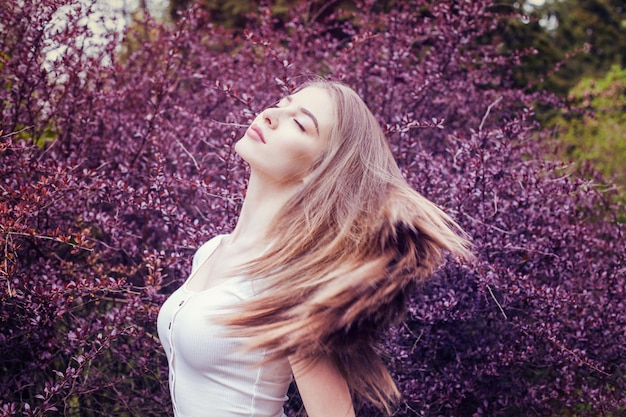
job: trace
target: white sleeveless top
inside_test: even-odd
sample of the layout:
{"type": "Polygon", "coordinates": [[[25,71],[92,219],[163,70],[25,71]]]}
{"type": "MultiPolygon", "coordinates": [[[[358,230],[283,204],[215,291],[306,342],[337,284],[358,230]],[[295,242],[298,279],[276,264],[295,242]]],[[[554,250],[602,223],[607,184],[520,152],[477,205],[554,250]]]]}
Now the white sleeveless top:
{"type": "Polygon", "coordinates": [[[203,291],[193,291],[187,288],[189,282],[201,265],[215,250],[224,235],[220,235],[201,246],[195,254],[191,274],[184,284],[169,297],[160,310],[157,323],[159,337],[165,350],[169,365],[169,384],[175,417],[284,417],[283,404],[287,398],[286,394],[292,379],[291,369],[287,359],[260,366],[265,358],[265,351],[243,352],[241,348],[243,339],[225,335],[228,329],[211,319],[225,313],[226,309],[254,295],[251,279],[236,277],[203,291]]]}

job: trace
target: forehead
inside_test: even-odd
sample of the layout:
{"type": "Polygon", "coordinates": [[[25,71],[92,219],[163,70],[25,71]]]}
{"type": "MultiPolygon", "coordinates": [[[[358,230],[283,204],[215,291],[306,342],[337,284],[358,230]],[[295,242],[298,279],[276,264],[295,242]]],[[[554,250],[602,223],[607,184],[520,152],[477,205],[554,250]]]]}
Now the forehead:
{"type": "Polygon", "coordinates": [[[336,119],[335,112],[335,105],[329,92],[324,88],[313,86],[309,86],[291,95],[292,101],[297,105],[309,111],[314,115],[318,122],[321,136],[327,136],[336,119]]]}

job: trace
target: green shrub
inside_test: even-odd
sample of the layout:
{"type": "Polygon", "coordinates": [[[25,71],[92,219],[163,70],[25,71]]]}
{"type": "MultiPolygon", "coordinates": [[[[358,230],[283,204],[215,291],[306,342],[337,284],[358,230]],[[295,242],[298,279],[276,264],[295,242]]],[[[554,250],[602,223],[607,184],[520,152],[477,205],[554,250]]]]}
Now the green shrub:
{"type": "MultiPolygon", "coordinates": [[[[587,78],[580,81],[571,91],[569,95],[570,102],[575,106],[575,110],[562,113],[550,122],[554,128],[559,142],[559,155],[574,162],[580,169],[588,162],[605,176],[612,178],[614,182],[623,188],[626,184],[626,70],[617,66],[613,66],[603,79],[587,78]]],[[[625,193],[622,188],[621,195],[625,193]]]]}

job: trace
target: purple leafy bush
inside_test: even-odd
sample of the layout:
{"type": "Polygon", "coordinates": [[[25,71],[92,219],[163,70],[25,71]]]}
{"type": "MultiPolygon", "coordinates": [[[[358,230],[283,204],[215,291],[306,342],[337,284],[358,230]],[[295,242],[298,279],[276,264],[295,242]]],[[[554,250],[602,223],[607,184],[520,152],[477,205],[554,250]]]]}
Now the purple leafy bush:
{"type": "MultiPolygon", "coordinates": [[[[503,18],[488,0],[430,2],[415,0],[383,12],[366,0],[357,11],[337,11],[317,20],[305,3],[282,20],[263,7],[243,34],[215,27],[199,7],[191,7],[172,28],[139,16],[121,40],[115,31],[101,34],[98,47],[88,43],[90,28],[81,17],[94,11],[71,0],[11,1],[0,3],[0,131],[0,415],[170,415],[165,359],[155,335],[156,314],[163,300],[185,279],[195,247],[210,237],[233,227],[246,182],[245,166],[233,154],[232,147],[254,115],[313,73],[341,80],[357,90],[381,121],[408,181],[454,216],[475,240],[477,260],[469,265],[451,261],[411,297],[405,321],[389,331],[384,340],[387,359],[404,395],[396,416],[624,415],[626,411],[626,361],[625,248],[624,225],[617,220],[624,210],[599,183],[574,177],[567,166],[547,161],[533,116],[538,106],[559,105],[546,93],[525,94],[509,82],[522,54],[485,41],[503,18]],[[50,24],[61,14],[66,24],[50,24]]],[[[361,416],[379,415],[364,404],[361,416]]]]}

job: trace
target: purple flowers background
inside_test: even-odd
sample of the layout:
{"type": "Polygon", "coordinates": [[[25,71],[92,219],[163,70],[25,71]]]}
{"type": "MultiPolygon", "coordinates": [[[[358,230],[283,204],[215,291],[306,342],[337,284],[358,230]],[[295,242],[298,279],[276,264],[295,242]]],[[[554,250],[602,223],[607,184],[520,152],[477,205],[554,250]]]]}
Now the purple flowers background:
{"type": "MultiPolygon", "coordinates": [[[[382,123],[408,182],[455,217],[474,239],[477,259],[465,265],[453,259],[411,297],[405,321],[384,336],[385,355],[404,395],[395,416],[617,416],[626,414],[626,338],[624,206],[597,174],[575,175],[567,164],[553,161],[535,114],[564,105],[549,93],[515,89],[511,76],[525,51],[504,51],[492,35],[505,17],[487,1],[412,1],[382,14],[372,1],[362,2],[360,10],[338,11],[316,20],[303,3],[282,21],[263,8],[243,34],[214,26],[200,8],[192,7],[174,28],[140,16],[123,36],[114,31],[100,48],[88,48],[83,39],[90,29],[81,23],[79,8],[60,8],[70,1],[9,2],[0,4],[0,131],[0,415],[142,415],[170,415],[165,359],[155,335],[156,314],[163,300],[186,278],[195,248],[213,235],[233,227],[245,187],[246,168],[231,150],[254,114],[314,74],[344,81],[360,94],[382,123]],[[56,43],[67,46],[54,61],[44,64],[47,48],[56,43]],[[60,9],[69,24],[51,31],[49,23],[60,9]]],[[[364,405],[360,416],[379,415],[364,405]]],[[[299,408],[294,398],[289,413],[299,408]]]]}

